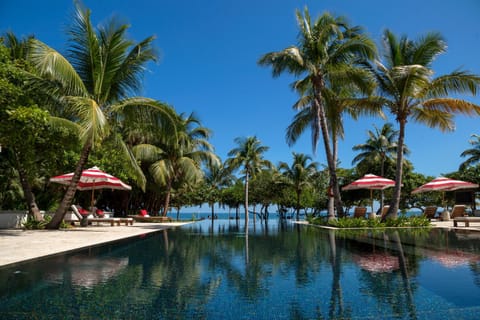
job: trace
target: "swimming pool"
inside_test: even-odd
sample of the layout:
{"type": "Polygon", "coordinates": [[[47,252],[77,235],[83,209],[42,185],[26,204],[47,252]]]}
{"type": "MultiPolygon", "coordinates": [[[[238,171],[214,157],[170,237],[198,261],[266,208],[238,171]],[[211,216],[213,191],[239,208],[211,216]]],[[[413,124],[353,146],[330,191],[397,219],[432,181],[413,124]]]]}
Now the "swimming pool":
{"type": "Polygon", "coordinates": [[[382,232],[365,231],[350,233],[331,231],[274,220],[249,226],[248,237],[244,231],[243,221],[215,220],[212,228],[210,220],[121,242],[0,270],[0,319],[273,319],[477,319],[480,312],[480,233],[461,233],[436,229],[425,232],[417,230],[393,230],[382,232]]]}

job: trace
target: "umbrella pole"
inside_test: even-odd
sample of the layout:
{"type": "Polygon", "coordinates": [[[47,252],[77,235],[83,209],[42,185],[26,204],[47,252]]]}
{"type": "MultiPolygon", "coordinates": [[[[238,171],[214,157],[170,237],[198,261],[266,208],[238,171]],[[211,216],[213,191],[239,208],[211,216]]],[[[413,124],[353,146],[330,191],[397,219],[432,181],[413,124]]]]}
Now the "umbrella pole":
{"type": "Polygon", "coordinates": [[[371,203],[371,209],[372,211],[371,212],[372,217],[374,213],[373,206],[373,189],[370,189],[371,203]]]}

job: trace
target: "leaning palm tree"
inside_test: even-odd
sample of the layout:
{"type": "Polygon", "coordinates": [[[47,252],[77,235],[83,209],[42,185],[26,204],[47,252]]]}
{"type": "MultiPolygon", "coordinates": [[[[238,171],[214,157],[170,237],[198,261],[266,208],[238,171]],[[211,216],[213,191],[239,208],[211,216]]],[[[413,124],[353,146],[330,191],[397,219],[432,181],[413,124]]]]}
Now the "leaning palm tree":
{"type": "Polygon", "coordinates": [[[474,134],[471,135],[472,138],[473,139],[469,140],[469,144],[473,147],[471,148],[466,150],[461,153],[461,157],[468,157],[465,161],[460,164],[459,169],[459,170],[463,171],[464,170],[468,167],[477,163],[480,162],[480,135],[474,134]]]}
{"type": "MultiPolygon", "coordinates": [[[[328,120],[325,98],[328,94],[327,92],[334,85],[346,84],[364,77],[365,71],[359,72],[358,59],[373,58],[376,51],[374,43],[367,37],[363,35],[359,27],[351,27],[343,17],[336,17],[325,13],[312,23],[307,7],[303,14],[297,9],[297,21],[300,31],[298,39],[298,46],[291,46],[281,51],[268,53],[259,60],[260,65],[272,66],[272,73],[275,78],[286,71],[303,79],[293,86],[296,90],[300,90],[302,95],[306,93],[312,96],[310,117],[311,116],[312,145],[314,152],[321,134],[326,155],[330,177],[330,186],[333,191],[338,216],[343,216],[343,210],[336,172],[336,160],[331,144],[331,132],[338,132],[330,127],[328,120]]],[[[333,217],[333,212],[329,212],[329,216],[333,217]]],[[[330,115],[334,115],[333,111],[330,115]]]]}
{"type": "Polygon", "coordinates": [[[282,173],[284,178],[286,178],[287,184],[293,187],[295,191],[296,197],[296,217],[298,221],[300,212],[300,202],[302,193],[305,188],[311,186],[313,176],[317,172],[317,168],[318,164],[315,162],[311,162],[312,158],[307,155],[293,152],[293,162],[291,166],[284,162],[280,162],[279,169],[282,173]]]}
{"type": "Polygon", "coordinates": [[[200,120],[193,114],[186,116],[182,114],[177,117],[177,135],[165,136],[161,134],[159,141],[150,143],[139,144],[133,147],[133,151],[137,160],[148,165],[148,171],[157,185],[165,188],[165,199],[163,207],[162,215],[166,216],[168,212],[171,194],[175,185],[194,184],[200,181],[203,177],[203,172],[200,166],[204,163],[210,166],[214,166],[219,163],[219,159],[213,152],[213,148],[208,141],[210,134],[210,130],[200,125],[200,120]]]}
{"type": "MultiPolygon", "coordinates": [[[[394,161],[396,155],[397,149],[398,131],[393,129],[393,124],[387,123],[380,129],[375,126],[375,133],[369,129],[367,133],[369,137],[365,143],[353,146],[352,151],[361,151],[352,161],[352,165],[357,164],[374,164],[376,167],[380,162],[380,176],[385,176],[385,165],[386,161],[394,161]]],[[[384,189],[381,190],[380,208],[383,209],[384,199],[384,189]]],[[[404,144],[403,152],[407,156],[410,152],[404,144]]]]}
{"type": "Polygon", "coordinates": [[[130,156],[131,174],[143,189],[145,185],[145,177],[131,155],[128,147],[119,136],[124,126],[133,123],[137,126],[146,123],[159,125],[158,130],[168,129],[175,134],[172,109],[164,104],[151,99],[130,96],[141,89],[141,77],[147,63],[156,59],[156,53],[152,46],[153,37],[149,37],[136,44],[126,38],[127,25],[120,24],[114,19],[95,29],[90,19],[90,11],[83,8],[77,3],[71,26],[68,31],[70,45],[67,58],[45,44],[37,40],[32,40],[29,52],[29,60],[36,69],[38,75],[34,82],[42,88],[55,100],[58,113],[77,124],[81,132],[82,146],[79,160],[76,166],[72,180],[53,218],[46,228],[58,228],[75,194],[76,188],[82,172],[92,150],[108,137],[113,137],[119,149],[123,151],[125,156],[130,156]]]}
{"type": "Polygon", "coordinates": [[[384,46],[383,63],[377,60],[371,67],[378,84],[378,96],[373,96],[368,99],[361,99],[356,102],[357,106],[385,107],[395,118],[399,126],[399,133],[397,145],[396,172],[394,194],[386,218],[396,217],[399,207],[402,182],[404,146],[406,125],[409,120],[425,124],[430,127],[439,128],[443,131],[449,131],[454,129],[453,115],[458,114],[471,115],[480,114],[480,106],[459,98],[451,98],[450,95],[469,93],[475,95],[480,84],[480,77],[465,71],[458,70],[445,75],[433,77],[432,64],[437,56],[446,51],[446,44],[442,36],[437,33],[429,33],[415,41],[404,36],[399,39],[387,29],[384,33],[384,46]]]}
{"type": "Polygon", "coordinates": [[[231,157],[226,160],[226,166],[232,170],[232,171],[237,169],[243,167],[242,173],[245,174],[244,179],[245,183],[244,187],[245,225],[246,230],[248,230],[248,203],[249,179],[253,177],[264,168],[268,168],[271,167],[271,163],[263,158],[263,154],[269,149],[267,146],[262,146],[260,141],[256,136],[246,137],[248,138],[239,137],[234,140],[238,146],[229,151],[228,156],[231,157]]]}

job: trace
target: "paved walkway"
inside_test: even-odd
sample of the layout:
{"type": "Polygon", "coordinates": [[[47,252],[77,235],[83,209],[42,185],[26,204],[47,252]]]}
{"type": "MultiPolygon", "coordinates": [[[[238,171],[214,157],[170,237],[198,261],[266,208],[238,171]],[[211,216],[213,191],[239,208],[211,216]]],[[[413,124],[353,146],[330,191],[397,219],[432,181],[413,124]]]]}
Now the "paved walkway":
{"type": "Polygon", "coordinates": [[[65,230],[34,230],[8,229],[0,229],[0,246],[1,250],[0,261],[0,267],[39,258],[80,249],[123,239],[183,225],[191,222],[175,222],[171,223],[135,223],[131,226],[127,226],[93,225],[86,227],[77,227],[65,230]]]}

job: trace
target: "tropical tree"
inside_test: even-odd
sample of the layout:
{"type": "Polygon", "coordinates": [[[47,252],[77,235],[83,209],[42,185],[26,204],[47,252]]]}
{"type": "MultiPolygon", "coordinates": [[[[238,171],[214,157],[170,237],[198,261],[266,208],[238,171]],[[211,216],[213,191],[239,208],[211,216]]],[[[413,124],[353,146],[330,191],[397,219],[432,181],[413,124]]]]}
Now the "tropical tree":
{"type": "MultiPolygon", "coordinates": [[[[298,45],[288,47],[281,51],[268,53],[259,59],[259,65],[272,66],[272,73],[275,78],[283,73],[288,72],[303,79],[296,82],[293,87],[303,95],[308,95],[310,109],[299,115],[303,119],[292,137],[298,136],[307,126],[311,126],[313,151],[315,151],[321,134],[326,155],[330,177],[330,186],[333,193],[338,216],[343,216],[343,209],[336,172],[336,156],[335,151],[330,144],[332,140],[331,135],[336,136],[340,131],[338,122],[329,123],[329,119],[337,120],[340,113],[333,110],[339,105],[331,105],[330,112],[327,112],[327,100],[331,97],[337,95],[340,84],[346,85],[352,83],[352,79],[358,83],[365,82],[367,75],[358,64],[360,58],[373,58],[376,51],[374,43],[364,35],[359,27],[351,27],[343,17],[334,17],[326,12],[312,23],[308,10],[306,7],[303,14],[297,9],[297,23],[300,30],[298,40],[298,45]]],[[[333,210],[329,210],[329,215],[332,219],[334,215],[333,210]]],[[[336,139],[332,144],[336,146],[336,139]]],[[[299,120],[298,116],[294,121],[299,120]]]]}
{"type": "Polygon", "coordinates": [[[212,220],[214,217],[214,204],[220,202],[221,189],[228,186],[232,185],[235,178],[229,169],[223,164],[219,162],[215,162],[206,166],[206,170],[204,178],[204,181],[207,187],[207,196],[209,204],[211,206],[211,210],[212,220]]]}
{"type": "Polygon", "coordinates": [[[356,103],[358,107],[368,105],[372,108],[386,108],[395,118],[399,126],[396,163],[395,186],[390,208],[386,217],[391,218],[396,217],[399,207],[402,185],[404,149],[405,145],[406,124],[410,120],[421,123],[433,128],[438,128],[444,131],[450,131],[454,129],[453,114],[460,114],[469,115],[480,114],[480,106],[457,97],[453,98],[449,96],[467,93],[476,94],[480,83],[480,77],[466,71],[457,70],[447,74],[434,77],[432,65],[438,55],[445,52],[446,44],[442,36],[437,33],[429,33],[416,40],[411,40],[404,36],[397,38],[391,31],[385,30],[383,41],[384,47],[383,62],[375,61],[370,67],[376,79],[378,86],[378,95],[365,99],[359,99],[356,103]]]}
{"type": "Polygon", "coordinates": [[[30,42],[29,60],[34,66],[39,77],[35,78],[35,84],[44,89],[54,99],[57,113],[68,120],[73,120],[81,132],[82,148],[79,160],[76,166],[72,180],[48,228],[58,228],[68,207],[71,203],[81,174],[92,150],[108,137],[112,138],[116,141],[118,149],[123,151],[126,157],[130,157],[130,171],[134,180],[144,189],[145,177],[133,158],[128,146],[120,139],[122,130],[128,125],[139,126],[146,124],[157,124],[159,130],[169,130],[171,135],[175,135],[172,111],[167,105],[154,100],[142,97],[132,97],[141,87],[141,77],[147,63],[156,59],[156,54],[152,44],[154,37],[149,37],[137,43],[126,38],[128,26],[113,19],[95,29],[90,18],[90,10],[83,8],[76,2],[76,9],[71,26],[68,31],[70,45],[66,58],[45,44],[35,39],[30,42]]]}
{"type": "Polygon", "coordinates": [[[293,161],[291,166],[284,162],[280,162],[279,169],[283,174],[286,179],[286,183],[291,186],[294,190],[296,195],[296,212],[297,220],[299,219],[300,211],[300,201],[302,193],[306,187],[312,186],[312,179],[313,175],[317,172],[317,162],[311,162],[312,158],[309,156],[301,153],[297,153],[293,152],[293,161]]]}
{"type": "Polygon", "coordinates": [[[248,229],[248,210],[249,204],[248,199],[249,183],[249,179],[254,176],[264,168],[271,167],[271,163],[263,158],[264,154],[269,148],[266,146],[262,146],[260,141],[255,135],[250,137],[239,137],[234,140],[238,146],[229,151],[228,156],[231,157],[226,160],[226,164],[229,169],[233,171],[242,167],[242,174],[244,174],[244,193],[245,197],[244,201],[245,211],[245,228],[248,229]]]}
{"type": "Polygon", "coordinates": [[[480,135],[474,134],[471,135],[472,138],[473,139],[469,140],[469,144],[473,147],[471,148],[466,150],[461,153],[461,157],[468,157],[465,161],[460,164],[459,169],[461,171],[463,171],[468,167],[480,162],[480,135]]]}
{"type": "Polygon", "coordinates": [[[165,216],[168,212],[170,199],[172,191],[176,185],[180,186],[186,183],[195,184],[199,182],[203,177],[203,172],[201,166],[204,162],[210,166],[218,165],[219,161],[218,157],[213,152],[213,148],[208,141],[210,134],[210,130],[201,126],[199,119],[193,113],[188,116],[182,114],[177,117],[176,129],[177,127],[177,135],[160,135],[157,143],[150,143],[139,144],[133,147],[133,151],[137,160],[148,165],[148,171],[157,185],[164,187],[166,192],[162,215],[165,216]]]}
{"type": "MultiPolygon", "coordinates": [[[[369,164],[364,167],[371,167],[371,165],[377,167],[378,163],[380,163],[380,176],[385,177],[385,164],[387,161],[391,162],[395,158],[397,150],[398,131],[394,130],[392,123],[385,123],[380,130],[375,125],[375,132],[368,130],[368,140],[362,144],[356,145],[351,149],[354,151],[361,151],[352,161],[352,165],[357,164],[369,164]]],[[[384,189],[381,190],[380,208],[383,208],[384,196],[384,189]]],[[[404,150],[404,154],[409,154],[409,151],[405,145],[404,150]]],[[[376,173],[375,171],[370,173],[376,173]]]]}

